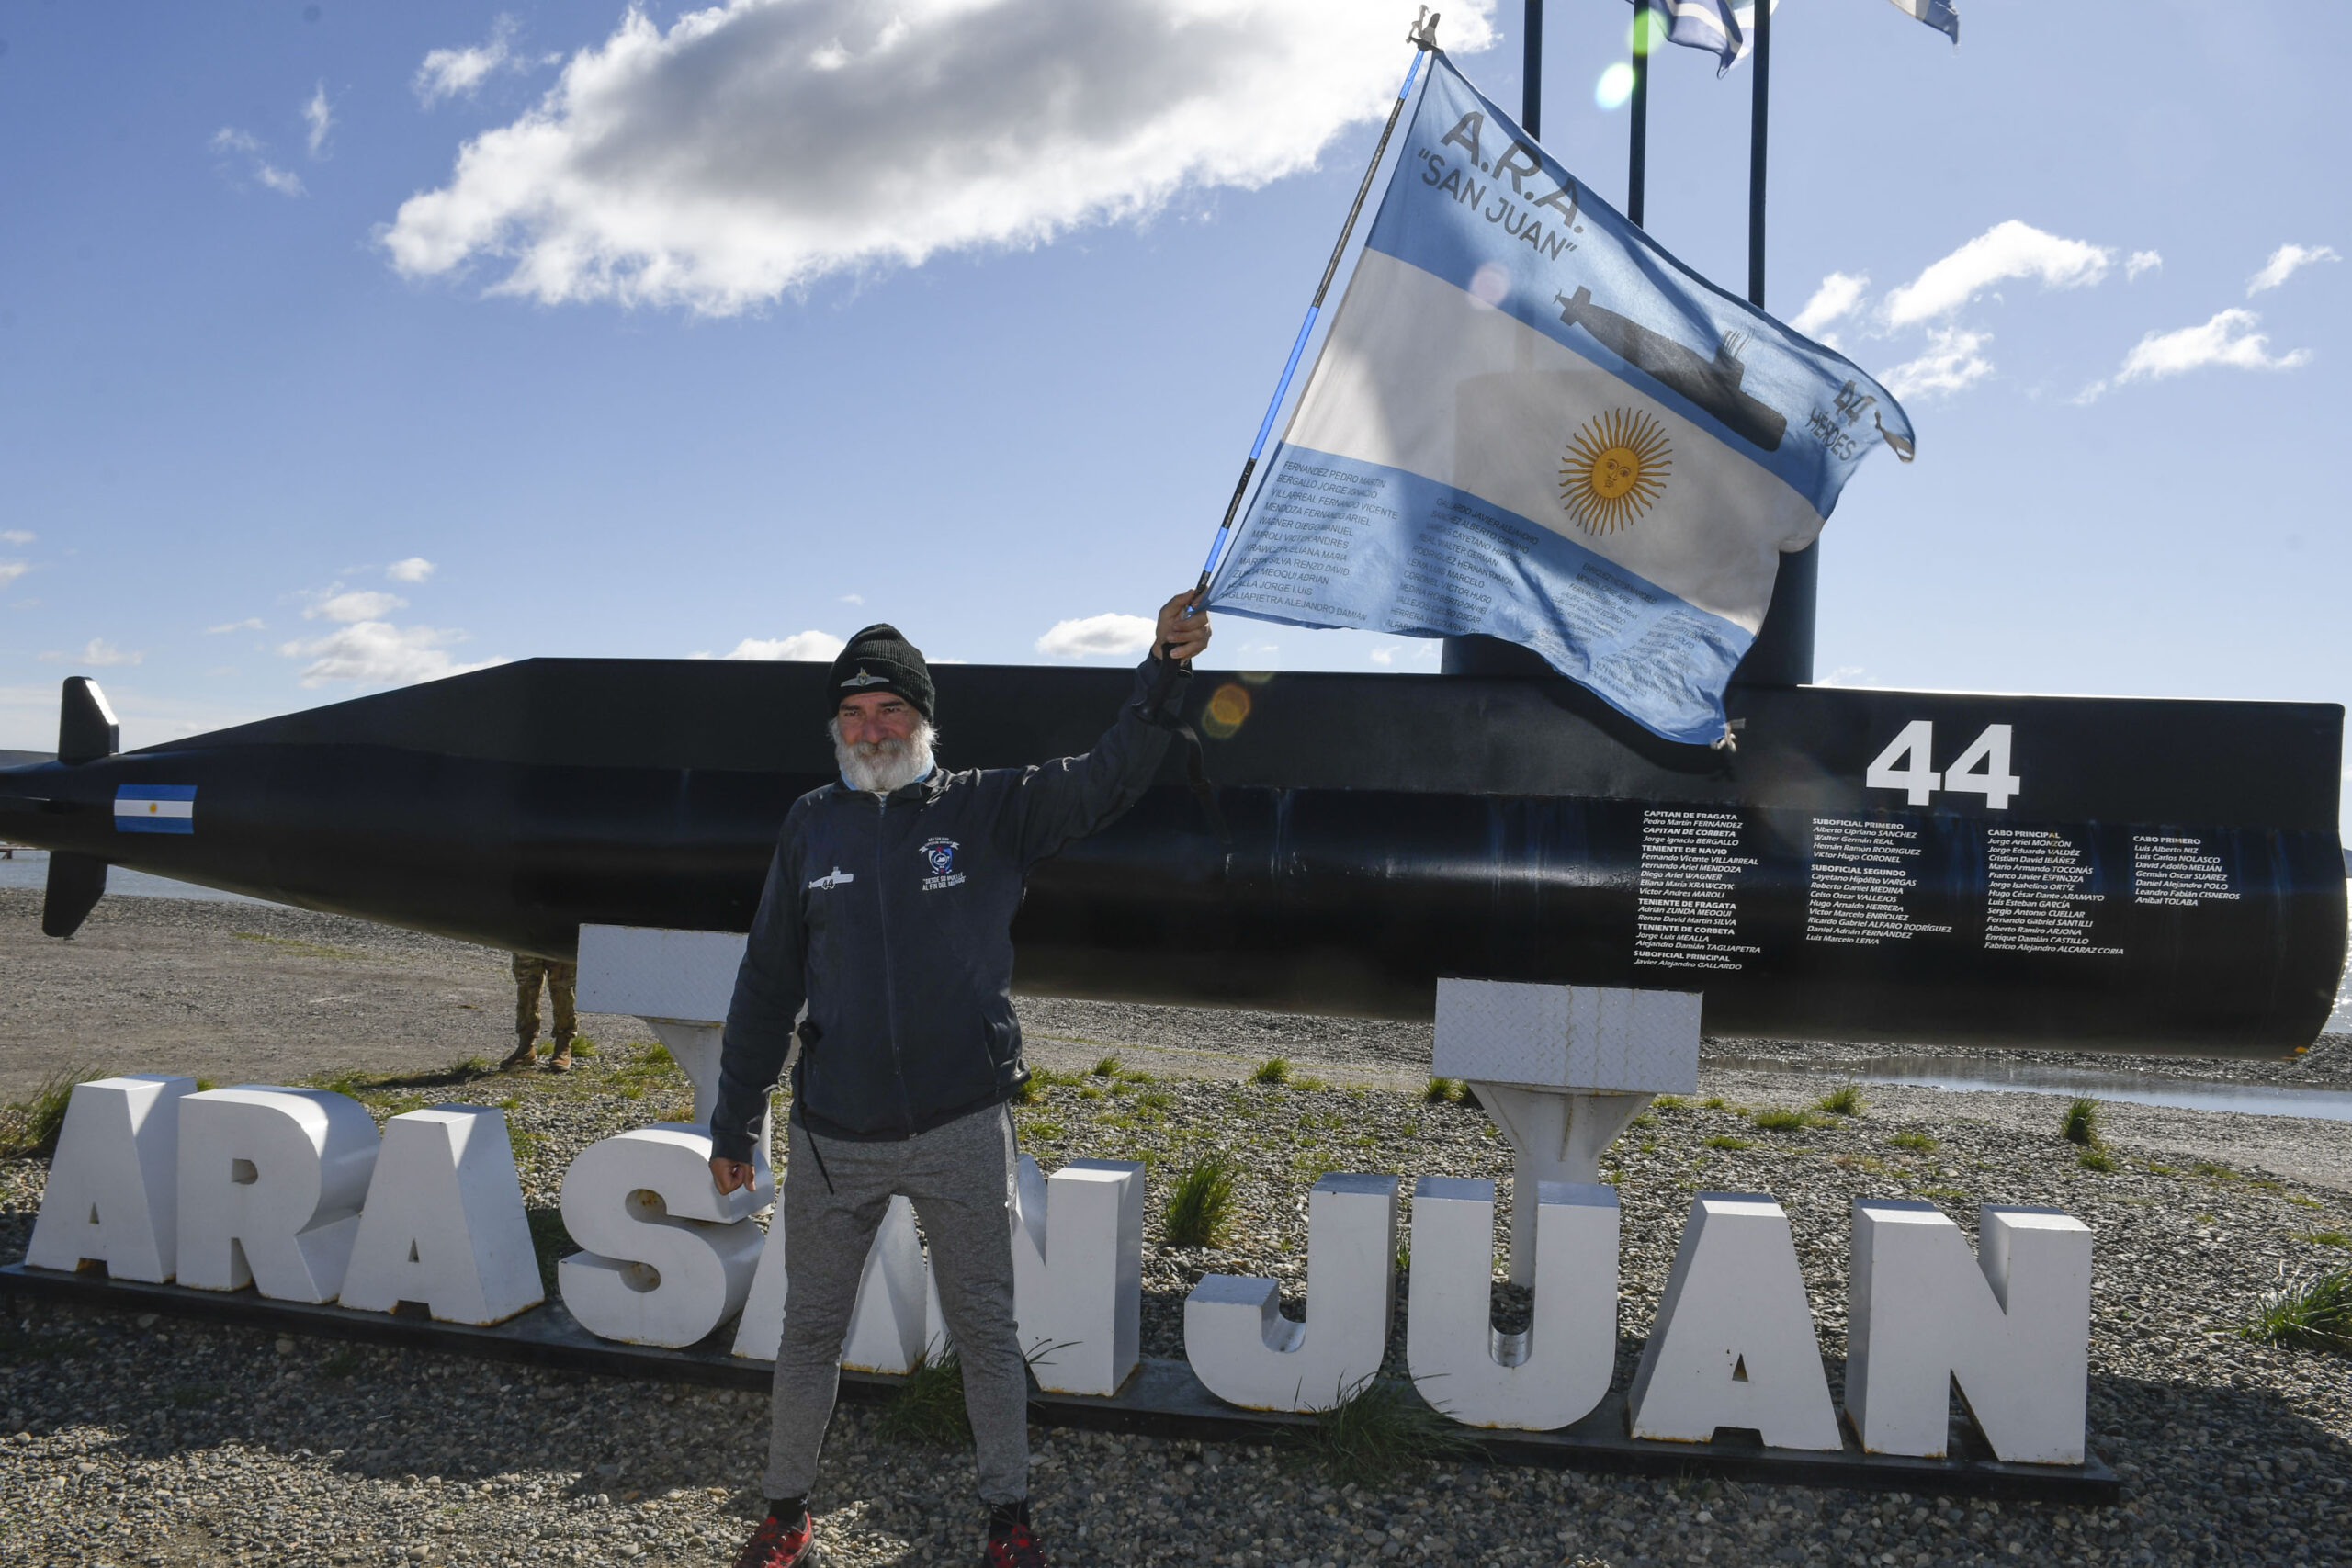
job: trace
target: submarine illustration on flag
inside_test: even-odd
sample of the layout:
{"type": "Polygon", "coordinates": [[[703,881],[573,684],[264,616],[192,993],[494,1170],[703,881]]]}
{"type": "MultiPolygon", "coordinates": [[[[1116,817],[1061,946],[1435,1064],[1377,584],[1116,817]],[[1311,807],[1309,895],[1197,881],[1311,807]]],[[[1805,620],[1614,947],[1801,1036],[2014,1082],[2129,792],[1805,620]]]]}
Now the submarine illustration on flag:
{"type": "MultiPolygon", "coordinates": [[[[2343,710],[2335,705],[2047,697],[1756,685],[1732,688],[1736,751],[1659,740],[1570,681],[1545,674],[1202,673],[1187,700],[1215,784],[1222,833],[1187,787],[1179,750],[1129,815],[1036,868],[1014,926],[1019,988],[1035,994],[1372,1016],[1428,1017],[1441,976],[1702,991],[1711,1034],[2267,1056],[2307,1046],[2326,1020],[2346,951],[2346,879],[2337,827],[2343,710]]],[[[570,957],[582,922],[744,931],[788,803],[833,779],[822,664],[537,659],[129,751],[96,683],[66,681],[56,761],[0,771],[0,838],[52,851],[43,929],[68,937],[97,904],[110,865],[520,951],[570,957]]],[[[1085,750],[1130,691],[1124,670],[943,664],[934,671],[948,767],[1018,766],[1085,750]]]]}
{"type": "Polygon", "coordinates": [[[1788,426],[1785,414],[1741,390],[1746,367],[1734,352],[1735,344],[1726,340],[1711,361],[1672,339],[1595,304],[1589,287],[1579,285],[1573,295],[1555,295],[1562,321],[1581,327],[1619,357],[1716,417],[1726,428],[1763,450],[1777,451],[1788,426]]]}

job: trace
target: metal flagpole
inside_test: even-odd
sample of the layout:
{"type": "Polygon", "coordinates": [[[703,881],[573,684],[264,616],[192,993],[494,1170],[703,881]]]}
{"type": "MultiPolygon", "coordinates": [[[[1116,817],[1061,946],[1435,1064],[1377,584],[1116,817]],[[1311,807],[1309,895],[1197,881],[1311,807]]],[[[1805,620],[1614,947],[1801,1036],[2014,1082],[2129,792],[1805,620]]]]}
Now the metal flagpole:
{"type": "Polygon", "coordinates": [[[1752,93],[1749,214],[1749,258],[1748,301],[1760,310],[1765,302],[1766,195],[1771,0],[1757,0],[1754,15],[1756,38],[1752,93]]]}
{"type": "Polygon", "coordinates": [[[1340,264],[1391,137],[1418,75],[1425,54],[1435,48],[1435,29],[1440,17],[1424,6],[1408,39],[1417,47],[1412,63],[1389,113],[1333,250],[1305,317],[1202,570],[1193,596],[1194,604],[1205,591],[1231,536],[1233,525],[1340,264]]]}
{"type": "MultiPolygon", "coordinates": [[[[1781,560],[1772,600],[1756,641],[1733,676],[1734,683],[1765,686],[1794,686],[1812,682],[1820,545],[1818,540],[1781,560]]],[[[1751,124],[1748,301],[1760,310],[1766,300],[1766,208],[1771,14],[1771,0],[1756,0],[1754,14],[1754,70],[1751,124]]]]}
{"type": "Polygon", "coordinates": [[[1632,34],[1632,83],[1627,217],[1635,227],[1644,227],[1646,146],[1646,110],[1649,72],[1648,51],[1650,13],[1646,4],[1635,5],[1632,34]]]}
{"type": "Polygon", "coordinates": [[[1540,123],[1542,91],[1543,0],[1523,0],[1522,125],[1531,140],[1540,140],[1540,123]]]}

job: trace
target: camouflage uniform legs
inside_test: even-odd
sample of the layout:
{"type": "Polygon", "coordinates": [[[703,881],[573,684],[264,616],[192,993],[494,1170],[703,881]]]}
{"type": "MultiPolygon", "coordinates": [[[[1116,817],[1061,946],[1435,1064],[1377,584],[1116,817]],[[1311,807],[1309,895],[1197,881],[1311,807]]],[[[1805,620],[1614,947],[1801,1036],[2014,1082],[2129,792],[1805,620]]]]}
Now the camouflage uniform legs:
{"type": "Polygon", "coordinates": [[[519,953],[513,956],[512,972],[516,985],[515,1028],[518,1043],[515,1053],[506,1060],[508,1066],[520,1066],[532,1060],[539,1022],[539,993],[544,980],[553,1017],[556,1064],[569,1066],[571,1042],[577,1032],[574,987],[577,965],[519,953]]]}

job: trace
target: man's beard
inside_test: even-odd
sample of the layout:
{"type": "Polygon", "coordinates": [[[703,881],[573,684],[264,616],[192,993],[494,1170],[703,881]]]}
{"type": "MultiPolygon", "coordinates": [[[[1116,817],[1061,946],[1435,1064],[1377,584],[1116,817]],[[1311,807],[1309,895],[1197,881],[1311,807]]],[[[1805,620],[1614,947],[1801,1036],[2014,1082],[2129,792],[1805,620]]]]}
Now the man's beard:
{"type": "Polygon", "coordinates": [[[842,740],[838,718],[828,721],[842,777],[854,789],[886,795],[923,777],[933,769],[935,732],[929,722],[920,719],[908,738],[848,743],[842,740]]]}

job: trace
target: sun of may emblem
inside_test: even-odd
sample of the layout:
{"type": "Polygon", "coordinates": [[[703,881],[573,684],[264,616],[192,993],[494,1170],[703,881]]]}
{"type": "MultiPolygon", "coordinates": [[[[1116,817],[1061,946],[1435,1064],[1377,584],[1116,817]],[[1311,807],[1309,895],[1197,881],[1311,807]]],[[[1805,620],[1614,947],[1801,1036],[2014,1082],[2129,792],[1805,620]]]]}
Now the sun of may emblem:
{"type": "Polygon", "coordinates": [[[1630,525],[1657,503],[1671,465],[1671,450],[1663,427],[1647,413],[1628,408],[1609,411],[1590,421],[1570,439],[1561,466],[1559,486],[1563,505],[1586,533],[1611,534],[1630,525]]]}

